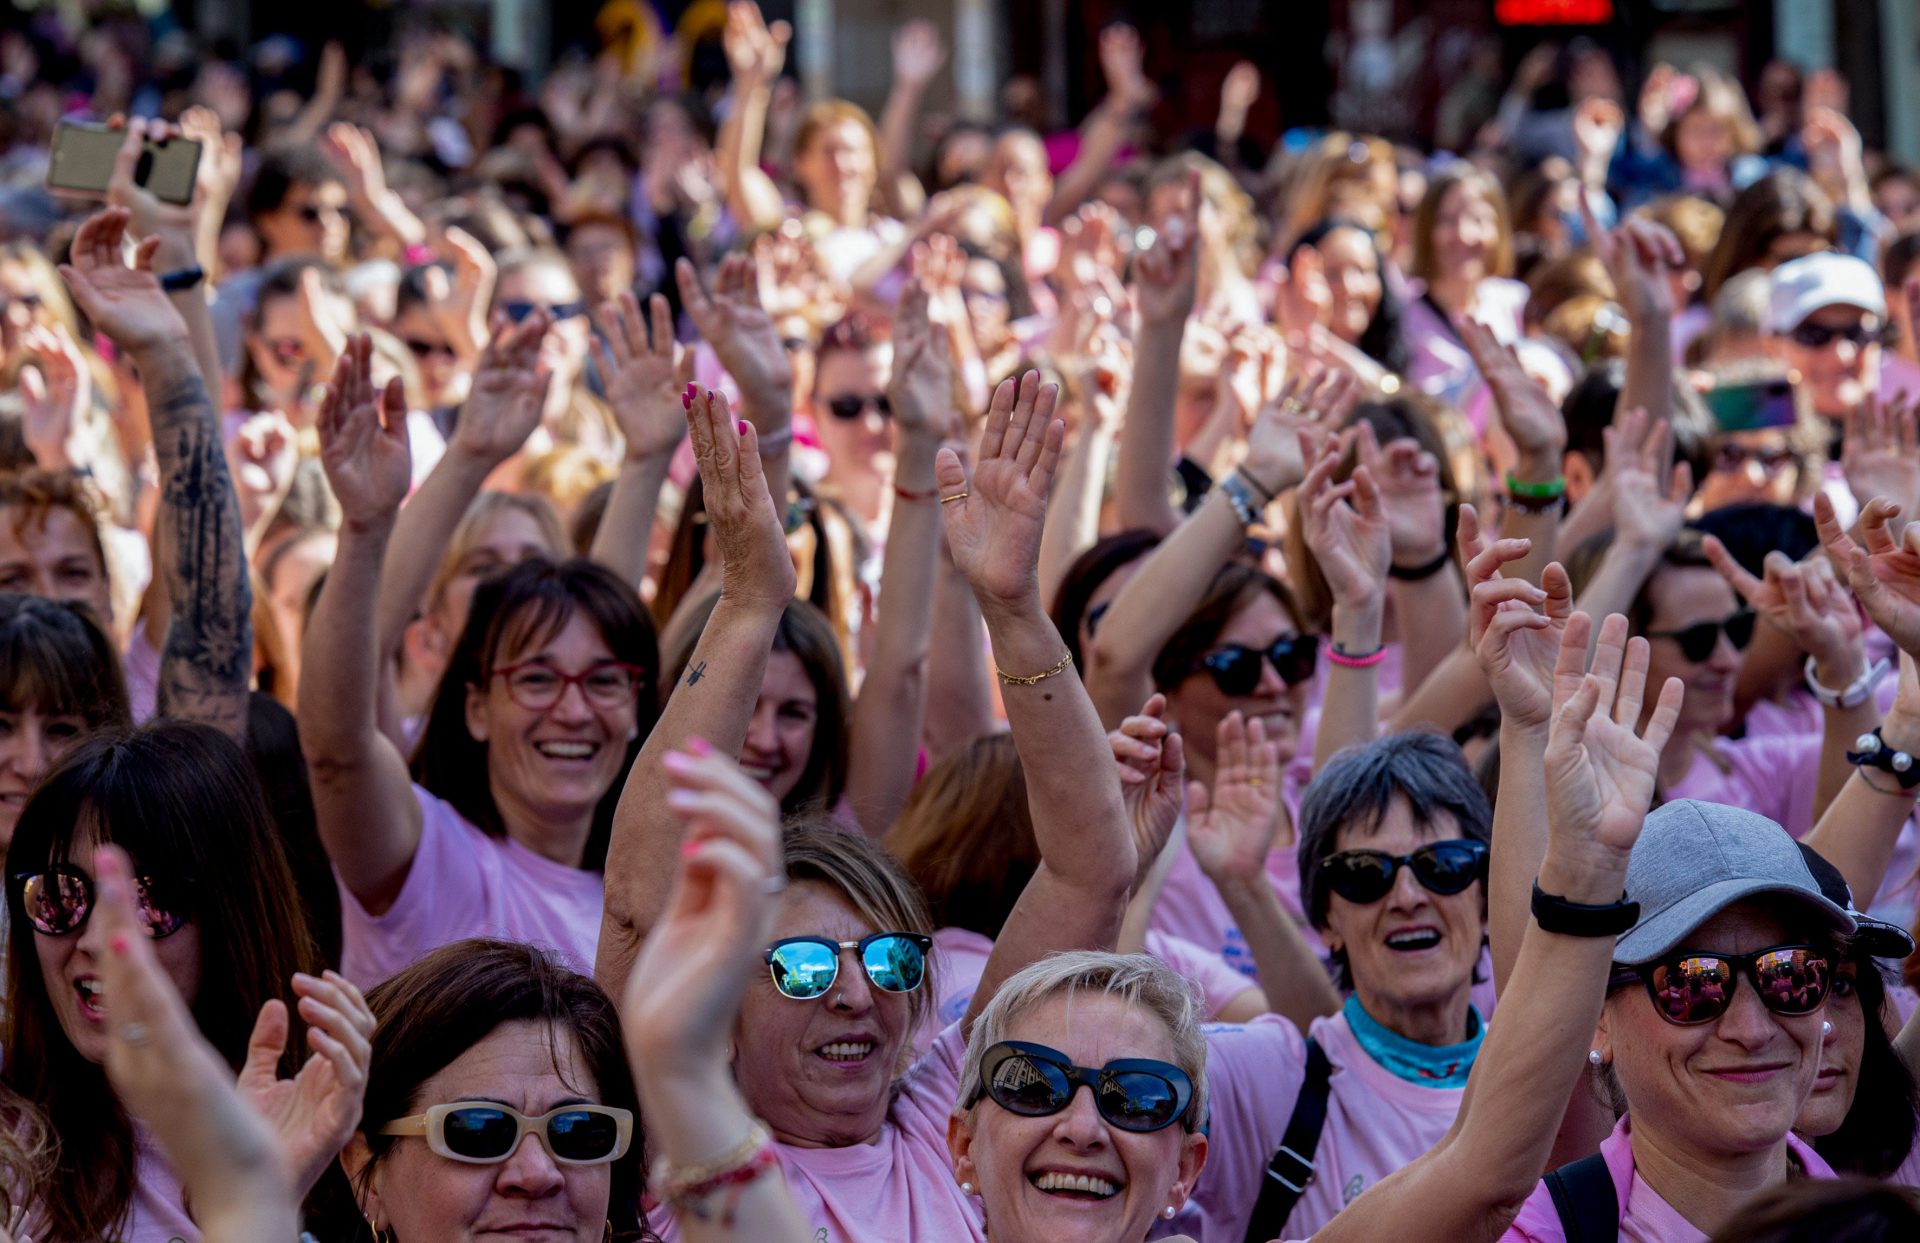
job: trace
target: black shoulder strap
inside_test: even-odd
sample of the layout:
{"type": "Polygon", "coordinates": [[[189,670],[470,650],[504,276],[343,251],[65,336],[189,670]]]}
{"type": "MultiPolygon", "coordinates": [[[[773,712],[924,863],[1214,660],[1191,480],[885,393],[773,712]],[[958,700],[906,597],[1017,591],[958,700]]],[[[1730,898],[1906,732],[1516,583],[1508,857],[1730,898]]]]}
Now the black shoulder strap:
{"type": "Polygon", "coordinates": [[[1560,1218],[1568,1243],[1615,1243],[1618,1237],[1619,1213],[1618,1198],[1612,1177],[1601,1154],[1595,1153],[1549,1172],[1544,1179],[1560,1218]]]}
{"type": "Polygon", "coordinates": [[[1307,1059],[1303,1081],[1280,1145],[1264,1173],[1260,1194],[1245,1236],[1246,1243],[1265,1243],[1281,1237],[1284,1224],[1314,1176],[1314,1159],[1326,1118],[1330,1091],[1331,1064],[1317,1042],[1309,1037],[1306,1042],[1307,1059]]]}

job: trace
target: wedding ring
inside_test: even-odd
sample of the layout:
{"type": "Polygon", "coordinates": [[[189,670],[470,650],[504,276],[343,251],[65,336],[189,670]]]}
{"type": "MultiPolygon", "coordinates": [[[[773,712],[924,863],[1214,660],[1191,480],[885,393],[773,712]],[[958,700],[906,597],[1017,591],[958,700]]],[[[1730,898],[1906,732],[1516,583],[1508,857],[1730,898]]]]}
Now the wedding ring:
{"type": "Polygon", "coordinates": [[[1293,415],[1305,412],[1306,408],[1305,404],[1296,397],[1288,397],[1281,404],[1282,413],[1293,415]]]}
{"type": "Polygon", "coordinates": [[[971,493],[964,490],[957,493],[939,498],[939,503],[944,505],[966,499],[971,493]]]}
{"type": "Polygon", "coordinates": [[[129,1022],[120,1026],[117,1033],[124,1043],[136,1045],[145,1043],[149,1035],[146,1025],[136,1022],[129,1022]]]}

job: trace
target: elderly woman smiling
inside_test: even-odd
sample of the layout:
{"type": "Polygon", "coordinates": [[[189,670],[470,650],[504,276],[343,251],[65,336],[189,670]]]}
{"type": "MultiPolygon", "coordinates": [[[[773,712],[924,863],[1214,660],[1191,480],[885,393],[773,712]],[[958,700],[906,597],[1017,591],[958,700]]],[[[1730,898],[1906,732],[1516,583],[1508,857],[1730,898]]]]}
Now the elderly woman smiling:
{"type": "Polygon", "coordinates": [[[1006,982],[972,1028],[961,1078],[966,1092],[949,1125],[949,1143],[962,1189],[980,1195],[993,1243],[1139,1243],[1158,1219],[1176,1216],[1206,1161],[1208,1139],[1198,1128],[1206,1113],[1205,1041],[1199,1027],[1199,1007],[1190,984],[1152,956],[1085,952],[1061,953],[1025,969],[1006,982]]]}

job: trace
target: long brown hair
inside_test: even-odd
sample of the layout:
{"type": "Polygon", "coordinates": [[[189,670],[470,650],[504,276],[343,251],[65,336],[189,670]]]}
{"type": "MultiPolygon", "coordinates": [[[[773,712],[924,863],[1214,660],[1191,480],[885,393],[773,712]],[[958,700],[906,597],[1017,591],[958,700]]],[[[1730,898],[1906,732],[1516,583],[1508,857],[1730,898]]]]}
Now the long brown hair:
{"type": "MultiPolygon", "coordinates": [[[[165,721],[134,730],[100,734],[82,743],[50,773],[22,811],[8,858],[9,895],[24,876],[70,862],[90,874],[92,861],[76,856],[76,840],[87,835],[126,848],[136,868],[196,925],[200,943],[200,986],[191,1006],[201,1032],[235,1071],[242,1066],[257,1013],[267,1000],[286,996],[292,973],[319,971],[319,958],[295,885],[251,765],[238,746],[217,730],[189,722],[165,721]]],[[[0,1079],[31,1126],[43,1126],[49,1138],[48,1173],[38,1199],[51,1239],[99,1239],[122,1229],[131,1205],[137,1160],[131,1124],[101,1067],[82,1058],[60,1028],[34,946],[35,932],[18,900],[9,901],[8,1020],[0,1079]]],[[[280,1073],[293,1075],[304,1058],[304,1026],[295,1010],[280,1073]]]]}
{"type": "Polygon", "coordinates": [[[956,926],[996,939],[1017,900],[1040,863],[1021,762],[1010,734],[998,733],[979,738],[941,760],[917,784],[883,842],[922,891],[936,926],[956,926]]]}

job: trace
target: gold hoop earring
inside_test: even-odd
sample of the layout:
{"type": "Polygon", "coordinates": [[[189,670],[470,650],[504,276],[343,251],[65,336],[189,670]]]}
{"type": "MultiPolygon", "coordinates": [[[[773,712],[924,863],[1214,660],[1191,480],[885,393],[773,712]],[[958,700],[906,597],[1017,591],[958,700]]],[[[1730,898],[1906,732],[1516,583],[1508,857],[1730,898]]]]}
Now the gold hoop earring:
{"type": "Polygon", "coordinates": [[[374,1223],[370,1214],[363,1214],[374,1243],[395,1243],[395,1237],[391,1229],[385,1232],[385,1238],[382,1237],[383,1233],[374,1223]]]}
{"type": "Polygon", "coordinates": [[[606,1220],[604,1235],[604,1243],[613,1243],[614,1234],[610,1219],[606,1220]]]}

